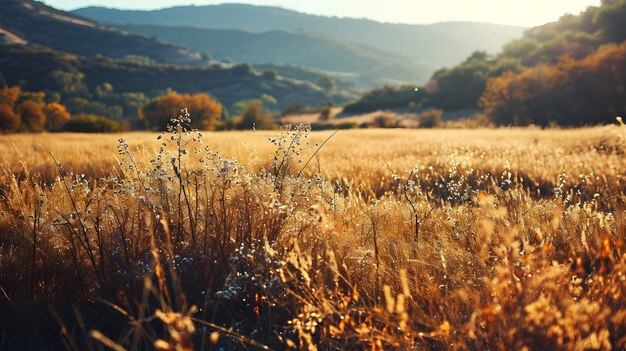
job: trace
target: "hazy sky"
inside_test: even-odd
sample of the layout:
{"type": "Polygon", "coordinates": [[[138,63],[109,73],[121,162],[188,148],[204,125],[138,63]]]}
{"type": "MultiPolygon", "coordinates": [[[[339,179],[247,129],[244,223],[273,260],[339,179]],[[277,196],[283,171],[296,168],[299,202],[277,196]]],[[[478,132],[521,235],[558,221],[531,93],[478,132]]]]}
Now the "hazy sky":
{"type": "Polygon", "coordinates": [[[308,13],[344,17],[369,18],[386,22],[417,23],[431,23],[445,21],[474,21],[527,26],[535,26],[556,20],[564,14],[578,14],[589,6],[598,6],[601,0],[382,0],[239,0],[235,1],[211,0],[43,0],[49,5],[66,10],[93,5],[130,9],[151,9],[192,4],[201,5],[233,2],[277,6],[308,13]]]}

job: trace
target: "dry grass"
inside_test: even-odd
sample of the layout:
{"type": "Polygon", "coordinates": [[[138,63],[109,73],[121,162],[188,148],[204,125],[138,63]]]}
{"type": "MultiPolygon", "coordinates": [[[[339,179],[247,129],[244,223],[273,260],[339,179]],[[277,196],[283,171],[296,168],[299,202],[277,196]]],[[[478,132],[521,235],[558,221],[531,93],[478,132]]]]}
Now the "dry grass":
{"type": "Polygon", "coordinates": [[[300,128],[283,132],[211,133],[166,133],[158,141],[155,134],[137,133],[125,135],[116,149],[117,136],[45,135],[0,137],[3,169],[0,214],[0,310],[0,346],[37,349],[64,345],[71,349],[97,349],[103,345],[116,349],[303,349],[396,350],[620,349],[626,347],[626,212],[626,131],[623,126],[574,130],[503,129],[489,130],[376,130],[340,131],[315,156],[311,156],[331,132],[312,133],[300,128]],[[63,166],[61,178],[49,153],[53,154],[63,166]],[[62,321],[62,329],[50,316],[62,321]]]}
{"type": "MultiPolygon", "coordinates": [[[[562,171],[566,170],[573,185],[582,176],[594,175],[595,180],[606,186],[619,188],[624,186],[626,143],[624,133],[613,127],[563,130],[542,130],[533,128],[469,130],[378,130],[343,130],[320,152],[319,168],[327,177],[345,179],[365,190],[377,191],[381,181],[389,180],[391,175],[387,166],[399,171],[418,165],[423,169],[431,166],[444,173],[451,163],[469,163],[478,172],[499,175],[505,168],[535,181],[557,182],[562,171]]],[[[54,179],[58,174],[49,153],[53,154],[69,172],[97,177],[104,176],[119,170],[117,160],[117,138],[124,137],[138,161],[149,161],[159,146],[154,133],[128,133],[110,135],[60,134],[18,135],[0,136],[0,154],[4,156],[0,165],[11,173],[20,175],[25,167],[32,173],[40,173],[47,179],[54,179]]],[[[275,136],[277,132],[238,132],[204,133],[204,143],[228,157],[233,157],[249,168],[255,171],[268,162],[275,148],[267,139],[275,136]]],[[[310,133],[310,144],[319,143],[326,139],[332,131],[310,133]]],[[[308,170],[310,174],[318,171],[317,159],[308,170]]],[[[191,165],[198,166],[191,159],[191,165]]]]}

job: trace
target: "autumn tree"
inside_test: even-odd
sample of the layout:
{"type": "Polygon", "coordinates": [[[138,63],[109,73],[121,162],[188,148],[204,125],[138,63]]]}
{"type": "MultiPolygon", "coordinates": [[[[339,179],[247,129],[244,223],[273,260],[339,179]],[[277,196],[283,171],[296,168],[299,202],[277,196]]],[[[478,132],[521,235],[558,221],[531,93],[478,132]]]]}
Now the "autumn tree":
{"type": "Polygon", "coordinates": [[[36,102],[32,100],[27,100],[18,104],[16,108],[16,112],[20,115],[23,126],[27,128],[30,131],[36,132],[43,131],[46,120],[46,116],[42,110],[42,106],[36,102]]]}
{"type": "Polygon", "coordinates": [[[21,123],[20,116],[15,113],[13,109],[10,105],[4,103],[0,103],[0,132],[14,131],[18,129],[21,123]]]}
{"type": "Polygon", "coordinates": [[[480,51],[476,51],[461,64],[452,68],[442,69],[434,73],[427,87],[430,94],[430,103],[445,110],[453,110],[467,108],[475,108],[489,78],[497,76],[509,70],[517,70],[519,66],[519,62],[514,59],[508,58],[493,58],[485,52],[480,51]]]}
{"type": "Polygon", "coordinates": [[[17,101],[21,95],[22,93],[20,88],[18,87],[5,87],[0,89],[0,104],[5,104],[9,106],[13,109],[17,101]]]}
{"type": "Polygon", "coordinates": [[[563,125],[579,125],[603,123],[613,121],[615,117],[626,113],[626,42],[619,45],[611,44],[602,47],[592,54],[579,61],[568,58],[563,58],[555,64],[541,64],[531,68],[526,68],[518,73],[510,72],[489,80],[480,101],[488,116],[497,124],[525,125],[530,123],[545,125],[554,122],[563,125]]]}
{"type": "Polygon", "coordinates": [[[193,95],[171,92],[166,95],[158,97],[150,103],[142,108],[141,114],[148,127],[154,130],[163,130],[169,124],[171,119],[179,114],[182,108],[187,108],[191,115],[192,123],[192,127],[202,130],[215,130],[220,123],[220,118],[222,114],[222,105],[207,94],[195,94],[193,95]]]}
{"type": "Polygon", "coordinates": [[[261,100],[253,100],[244,104],[242,108],[242,112],[236,124],[236,128],[242,130],[250,130],[254,129],[265,130],[273,129],[275,127],[272,116],[268,111],[263,108],[263,104],[261,100]]]}
{"type": "Polygon", "coordinates": [[[419,128],[439,128],[442,124],[442,119],[443,111],[438,109],[431,109],[423,112],[418,115],[419,128]]]}
{"type": "Polygon", "coordinates": [[[19,115],[15,113],[14,106],[21,94],[21,91],[19,87],[5,87],[0,89],[0,131],[6,132],[7,131],[14,131],[18,129],[21,123],[21,120],[19,115]]]}
{"type": "Polygon", "coordinates": [[[46,121],[45,126],[47,130],[54,131],[58,131],[62,130],[63,126],[71,119],[71,115],[64,106],[56,102],[52,102],[47,104],[44,109],[44,112],[46,116],[46,121]]]}

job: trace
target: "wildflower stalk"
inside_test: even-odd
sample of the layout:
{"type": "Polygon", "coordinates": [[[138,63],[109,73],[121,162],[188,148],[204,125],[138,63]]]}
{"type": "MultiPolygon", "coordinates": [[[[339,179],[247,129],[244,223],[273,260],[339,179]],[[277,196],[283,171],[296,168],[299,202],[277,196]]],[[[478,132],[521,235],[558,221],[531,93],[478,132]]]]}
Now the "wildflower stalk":
{"type": "Polygon", "coordinates": [[[35,202],[34,217],[32,238],[33,242],[32,253],[32,280],[33,292],[32,296],[35,296],[34,291],[35,293],[37,283],[36,268],[37,239],[37,233],[39,224],[41,207],[43,200],[40,200],[39,196],[35,195],[35,202]]]}
{"type": "Polygon", "coordinates": [[[319,146],[315,151],[309,158],[304,165],[300,170],[298,173],[298,177],[301,177],[302,174],[312,159],[317,156],[319,152],[323,147],[333,136],[339,132],[339,129],[335,131],[321,144],[319,146]]]}
{"type": "Polygon", "coordinates": [[[71,204],[82,232],[83,237],[82,239],[78,236],[79,241],[85,250],[87,254],[101,289],[104,290],[104,283],[100,273],[98,269],[89,239],[87,231],[80,213],[70,189],[63,175],[61,166],[56,159],[52,153],[49,153],[53,160],[60,175],[61,181],[68,195],[71,204]]]}
{"type": "Polygon", "coordinates": [[[184,199],[190,223],[190,228],[192,245],[195,245],[196,239],[195,223],[187,190],[182,174],[182,158],[186,153],[185,144],[189,142],[184,139],[185,135],[191,131],[190,127],[187,127],[191,121],[190,116],[186,108],[184,108],[179,116],[171,120],[174,124],[171,130],[173,131],[176,145],[176,156],[171,162],[174,173],[177,177],[179,186],[178,211],[179,223],[178,230],[179,236],[178,240],[182,239],[181,234],[184,227],[184,223],[182,213],[182,203],[181,194],[184,199]]]}

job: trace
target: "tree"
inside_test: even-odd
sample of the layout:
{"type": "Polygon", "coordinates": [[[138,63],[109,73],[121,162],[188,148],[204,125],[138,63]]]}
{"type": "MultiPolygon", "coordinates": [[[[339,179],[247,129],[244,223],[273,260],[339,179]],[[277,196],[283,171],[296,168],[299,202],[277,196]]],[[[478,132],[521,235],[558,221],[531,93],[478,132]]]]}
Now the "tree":
{"type": "Polygon", "coordinates": [[[18,129],[21,123],[20,116],[15,113],[13,109],[10,105],[4,103],[0,103],[0,132],[10,131],[14,131],[18,129]]]}
{"type": "Polygon", "coordinates": [[[278,78],[278,74],[276,70],[272,69],[271,70],[267,70],[262,73],[262,77],[265,79],[270,80],[275,80],[278,78]]]}
{"type": "Polygon", "coordinates": [[[110,133],[120,131],[120,124],[116,121],[95,115],[85,114],[80,114],[73,119],[67,122],[64,127],[65,130],[70,132],[89,133],[110,133]]]}
{"type": "Polygon", "coordinates": [[[332,104],[322,104],[319,109],[320,111],[319,120],[323,121],[327,121],[330,119],[332,111],[332,104]]]}
{"type": "Polygon", "coordinates": [[[154,130],[164,130],[171,120],[179,114],[182,108],[187,108],[191,116],[192,123],[192,127],[203,130],[216,130],[219,124],[222,111],[222,105],[214,99],[206,94],[197,94],[193,95],[185,94],[179,94],[175,92],[170,92],[166,95],[158,97],[150,103],[142,108],[141,114],[148,127],[154,130]]]}
{"type": "Polygon", "coordinates": [[[604,0],[601,6],[595,15],[594,22],[602,26],[602,33],[605,39],[613,42],[620,43],[626,39],[626,0],[604,0]]]}
{"type": "Polygon", "coordinates": [[[52,131],[58,131],[62,130],[63,126],[71,119],[71,115],[64,106],[55,102],[51,102],[53,103],[48,103],[44,109],[44,112],[46,116],[46,121],[45,126],[47,130],[52,131]]]}
{"type": "Polygon", "coordinates": [[[271,114],[263,108],[262,100],[252,100],[244,105],[243,110],[235,127],[240,130],[250,130],[254,129],[265,130],[273,129],[275,125],[271,114]]]}
{"type": "Polygon", "coordinates": [[[330,92],[336,89],[336,84],[335,80],[331,77],[327,75],[323,75],[318,78],[318,79],[316,83],[317,85],[326,91],[330,92]]]}
{"type": "Polygon", "coordinates": [[[30,100],[27,100],[22,102],[17,105],[16,110],[17,114],[21,116],[22,123],[29,131],[38,132],[43,131],[46,120],[46,116],[42,110],[42,106],[34,101],[30,100]]]}
{"type": "Polygon", "coordinates": [[[49,84],[53,90],[62,92],[64,95],[81,96],[85,97],[89,95],[88,89],[83,82],[84,76],[82,72],[75,70],[66,71],[58,70],[54,70],[48,76],[49,84]]]}
{"type": "Polygon", "coordinates": [[[251,75],[254,71],[252,66],[248,63],[242,63],[244,64],[239,64],[232,67],[231,70],[232,74],[236,76],[246,76],[251,75]]]}
{"type": "Polygon", "coordinates": [[[201,52],[200,55],[202,60],[209,62],[212,61],[213,58],[211,53],[209,52],[201,52]]]}
{"type": "Polygon", "coordinates": [[[485,88],[486,83],[489,78],[500,74],[505,71],[516,69],[518,65],[517,61],[509,59],[502,60],[494,59],[484,52],[476,51],[460,65],[452,68],[444,69],[435,72],[428,87],[429,92],[432,94],[431,99],[432,104],[445,110],[453,110],[467,108],[474,108],[478,106],[478,101],[485,88]]]}
{"type": "Polygon", "coordinates": [[[383,114],[376,116],[370,124],[370,126],[377,128],[396,128],[400,127],[399,121],[392,115],[390,114],[383,114]]]}
{"type": "Polygon", "coordinates": [[[480,101],[488,116],[497,124],[523,125],[532,123],[542,125],[547,125],[552,122],[562,125],[579,125],[605,123],[613,121],[615,117],[626,114],[626,41],[620,45],[611,44],[602,47],[592,54],[579,61],[568,58],[563,58],[555,64],[541,64],[531,68],[526,68],[517,73],[509,72],[489,80],[480,101]]]}
{"type": "Polygon", "coordinates": [[[5,87],[0,89],[0,104],[5,104],[9,106],[13,109],[17,101],[22,94],[21,89],[18,87],[5,87]]]}
{"type": "Polygon", "coordinates": [[[442,122],[442,115],[443,111],[438,109],[433,109],[422,112],[418,117],[419,128],[437,128],[441,126],[442,122]]]}
{"type": "Polygon", "coordinates": [[[72,97],[63,101],[68,110],[73,114],[80,114],[80,113],[104,116],[117,120],[123,119],[124,115],[123,107],[112,103],[108,104],[90,99],[86,99],[81,97],[72,97]]]}
{"type": "Polygon", "coordinates": [[[265,105],[276,105],[278,101],[277,100],[274,96],[267,94],[262,94],[260,98],[261,102],[265,105]]]}
{"type": "Polygon", "coordinates": [[[343,111],[352,113],[365,112],[370,112],[379,110],[399,108],[407,108],[411,106],[421,105],[426,98],[425,89],[417,88],[412,85],[393,86],[389,85],[382,86],[384,87],[374,89],[363,94],[360,100],[345,106],[343,111]]]}

